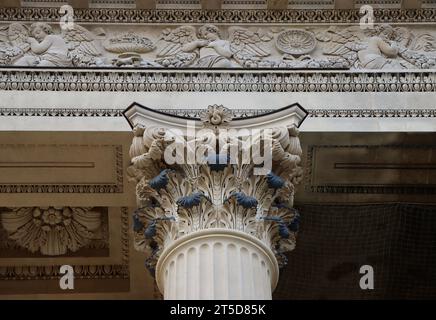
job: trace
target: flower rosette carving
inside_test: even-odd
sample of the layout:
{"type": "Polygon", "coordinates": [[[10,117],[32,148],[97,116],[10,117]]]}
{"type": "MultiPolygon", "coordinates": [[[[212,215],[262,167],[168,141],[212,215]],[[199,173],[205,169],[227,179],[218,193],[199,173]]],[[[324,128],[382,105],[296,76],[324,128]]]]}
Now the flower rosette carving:
{"type": "Polygon", "coordinates": [[[9,239],[14,240],[17,244],[33,253],[38,252],[44,255],[56,256],[66,254],[68,251],[75,252],[90,243],[90,241],[96,238],[102,224],[101,213],[88,208],[56,207],[28,207],[24,208],[10,208],[9,211],[3,212],[0,216],[3,228],[7,231],[9,239]]]}
{"type": "Polygon", "coordinates": [[[228,124],[232,119],[232,114],[230,110],[221,105],[212,105],[214,106],[209,106],[207,110],[201,112],[200,116],[203,123],[205,127],[209,127],[224,126],[228,124]]]}
{"type": "Polygon", "coordinates": [[[314,35],[308,31],[296,29],[292,29],[283,31],[277,36],[276,43],[277,48],[282,52],[289,54],[298,56],[300,55],[307,54],[314,50],[316,46],[316,39],[314,35]]]}

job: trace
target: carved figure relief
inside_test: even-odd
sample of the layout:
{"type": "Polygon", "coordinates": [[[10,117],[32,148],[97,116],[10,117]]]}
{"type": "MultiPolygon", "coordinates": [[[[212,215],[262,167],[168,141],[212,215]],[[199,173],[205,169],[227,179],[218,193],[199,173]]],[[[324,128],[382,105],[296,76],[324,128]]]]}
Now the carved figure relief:
{"type": "Polygon", "coordinates": [[[244,28],[229,28],[230,40],[223,39],[221,32],[215,25],[206,24],[200,27],[197,33],[194,27],[186,26],[180,27],[174,30],[165,30],[162,39],[166,45],[158,52],[157,57],[163,57],[156,61],[165,66],[174,66],[183,67],[190,66],[210,68],[221,68],[238,67],[252,64],[271,53],[261,46],[272,39],[271,35],[262,35],[244,28]]]}
{"type": "Polygon", "coordinates": [[[191,65],[196,59],[198,55],[194,52],[190,52],[189,48],[184,47],[186,44],[191,43],[196,40],[195,32],[195,28],[191,26],[182,26],[173,30],[169,29],[163,30],[161,38],[158,39],[164,43],[157,53],[157,57],[156,62],[165,67],[185,67],[191,65]]]}
{"type": "Polygon", "coordinates": [[[389,25],[376,25],[374,29],[361,30],[358,26],[346,27],[333,26],[325,30],[320,27],[301,28],[238,26],[229,27],[206,24],[199,26],[186,25],[170,28],[155,27],[145,30],[113,31],[112,25],[104,28],[103,32],[97,32],[101,27],[92,27],[93,32],[77,24],[72,30],[56,31],[56,26],[40,22],[29,25],[16,22],[0,27],[0,65],[9,66],[13,65],[36,67],[90,67],[94,66],[105,67],[172,68],[265,68],[310,69],[316,68],[333,69],[390,69],[419,68],[423,69],[436,68],[436,38],[432,33],[403,27],[393,27],[389,25]]]}
{"type": "Polygon", "coordinates": [[[69,30],[65,30],[62,34],[55,34],[51,26],[47,23],[37,22],[28,27],[20,23],[14,23],[7,27],[0,28],[0,60],[16,66],[37,66],[42,67],[65,66],[90,66],[98,64],[100,60],[96,59],[102,54],[95,45],[93,37],[89,31],[82,27],[76,24],[74,28],[69,30]]]}
{"type": "Polygon", "coordinates": [[[431,68],[435,67],[436,38],[429,34],[423,34],[416,36],[406,28],[402,27],[394,28],[389,25],[376,26],[374,29],[368,29],[363,32],[359,27],[351,27],[341,30],[336,27],[331,27],[325,32],[317,35],[317,39],[325,43],[323,52],[327,55],[336,56],[340,56],[348,60],[353,67],[357,69],[393,69],[416,68],[431,68]]]}

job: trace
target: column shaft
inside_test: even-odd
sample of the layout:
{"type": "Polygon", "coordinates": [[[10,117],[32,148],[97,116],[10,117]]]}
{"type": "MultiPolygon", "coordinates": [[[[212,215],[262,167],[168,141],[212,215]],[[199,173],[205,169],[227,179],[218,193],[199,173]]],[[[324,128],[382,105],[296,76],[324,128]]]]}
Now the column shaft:
{"type": "Polygon", "coordinates": [[[237,299],[246,300],[250,299],[267,300],[272,298],[272,290],[276,285],[278,274],[278,266],[273,254],[268,248],[255,238],[240,232],[231,231],[224,229],[211,229],[197,232],[180,239],[168,248],[161,256],[157,266],[157,280],[166,300],[177,300],[182,299],[201,300],[205,299],[216,300],[233,300],[237,299]]]}

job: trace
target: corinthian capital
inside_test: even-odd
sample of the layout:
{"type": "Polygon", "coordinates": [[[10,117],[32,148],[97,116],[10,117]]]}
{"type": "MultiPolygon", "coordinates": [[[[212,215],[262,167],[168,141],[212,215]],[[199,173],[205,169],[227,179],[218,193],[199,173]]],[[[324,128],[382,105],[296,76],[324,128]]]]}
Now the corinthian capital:
{"type": "Polygon", "coordinates": [[[233,244],[229,237],[250,242],[255,250],[260,247],[262,253],[256,253],[270,275],[272,288],[277,283],[278,267],[287,263],[284,253],[295,248],[296,234],[298,230],[299,214],[293,208],[295,186],[301,179],[301,148],[297,128],[307,114],[298,104],[254,118],[232,119],[231,110],[215,105],[201,113],[201,119],[185,119],[156,112],[138,105],[132,106],[124,112],[133,127],[134,136],[130,152],[132,162],[128,172],[136,183],[136,194],[138,207],[133,216],[136,248],[150,254],[146,264],[156,275],[161,290],[165,291],[165,272],[168,273],[169,255],[186,241],[194,243],[200,238],[213,243],[217,241],[227,249],[233,244]]]}

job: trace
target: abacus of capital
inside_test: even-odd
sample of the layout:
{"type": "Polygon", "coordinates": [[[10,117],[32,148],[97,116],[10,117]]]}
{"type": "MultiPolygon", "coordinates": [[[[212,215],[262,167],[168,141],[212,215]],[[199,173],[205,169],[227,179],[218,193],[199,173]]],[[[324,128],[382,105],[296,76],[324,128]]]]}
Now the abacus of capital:
{"type": "MultiPolygon", "coordinates": [[[[149,254],[146,265],[155,277],[159,288],[165,299],[271,299],[279,277],[279,268],[286,264],[286,252],[294,250],[300,215],[293,208],[294,187],[302,179],[302,170],[300,166],[302,152],[298,135],[298,128],[308,113],[300,106],[296,104],[259,116],[233,120],[232,111],[222,106],[214,105],[204,110],[199,119],[190,119],[196,133],[207,128],[212,133],[206,136],[192,135],[192,129],[187,126],[187,118],[160,113],[134,103],[123,113],[133,128],[134,137],[130,149],[131,165],[127,173],[136,185],[137,209],[133,214],[135,248],[149,254]],[[247,154],[254,155],[254,149],[268,146],[270,142],[271,168],[264,167],[263,174],[256,172],[261,165],[254,160],[245,161],[247,154]],[[202,161],[191,163],[180,161],[168,161],[169,155],[182,159],[169,150],[183,150],[182,155],[193,153],[201,156],[202,161]],[[220,132],[230,129],[239,134],[229,135],[224,139],[220,132]],[[261,133],[269,129],[269,136],[261,133]],[[246,132],[258,132],[251,135],[246,132]]],[[[265,148],[263,156],[267,157],[265,148]]]]}

